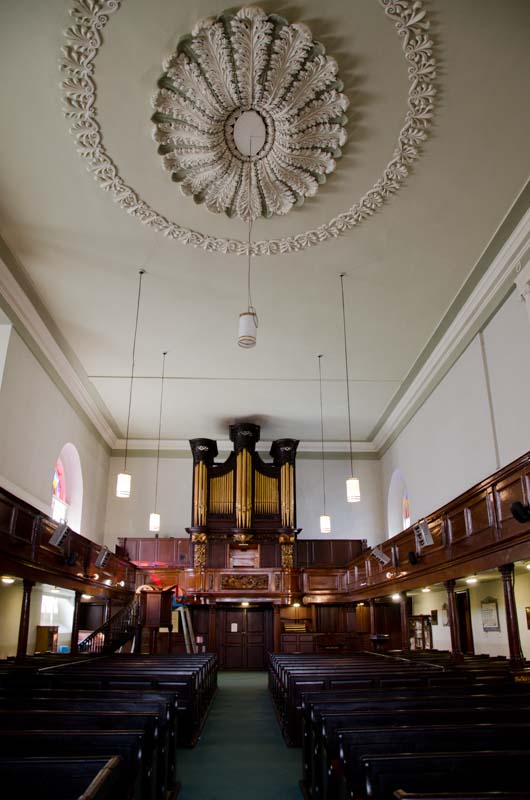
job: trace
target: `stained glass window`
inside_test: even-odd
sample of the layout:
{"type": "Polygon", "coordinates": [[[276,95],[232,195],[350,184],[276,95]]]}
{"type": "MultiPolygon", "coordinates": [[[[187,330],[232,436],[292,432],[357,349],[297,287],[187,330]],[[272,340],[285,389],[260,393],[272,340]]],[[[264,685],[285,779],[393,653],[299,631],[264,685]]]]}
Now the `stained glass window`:
{"type": "Polygon", "coordinates": [[[61,459],[57,459],[52,482],[52,518],[57,521],[65,521],[68,507],[66,500],[66,489],[63,465],[61,459]]]}
{"type": "Polygon", "coordinates": [[[410,502],[407,489],[404,489],[402,497],[402,509],[403,525],[403,529],[409,528],[411,520],[410,506],[410,502]]]}
{"type": "Polygon", "coordinates": [[[64,471],[62,463],[60,459],[57,459],[52,484],[52,496],[66,503],[66,495],[64,477],[64,471]]]}

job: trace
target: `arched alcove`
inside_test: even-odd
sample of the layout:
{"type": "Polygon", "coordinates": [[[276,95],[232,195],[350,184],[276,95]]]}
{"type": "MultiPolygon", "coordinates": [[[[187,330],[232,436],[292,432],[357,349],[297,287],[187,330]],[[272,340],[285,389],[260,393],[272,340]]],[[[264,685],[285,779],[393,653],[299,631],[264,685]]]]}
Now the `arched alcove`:
{"type": "Polygon", "coordinates": [[[60,451],[54,470],[54,478],[55,476],[55,470],[59,464],[62,472],[63,487],[62,490],[63,498],[68,507],[66,519],[70,528],[79,534],[81,526],[83,495],[83,478],[80,458],[76,447],[71,443],[66,443],[60,451]]]}
{"type": "Polygon", "coordinates": [[[393,474],[389,485],[387,505],[387,518],[388,534],[389,538],[395,535],[410,525],[410,501],[407,487],[405,479],[401,471],[397,468],[393,474]]]}

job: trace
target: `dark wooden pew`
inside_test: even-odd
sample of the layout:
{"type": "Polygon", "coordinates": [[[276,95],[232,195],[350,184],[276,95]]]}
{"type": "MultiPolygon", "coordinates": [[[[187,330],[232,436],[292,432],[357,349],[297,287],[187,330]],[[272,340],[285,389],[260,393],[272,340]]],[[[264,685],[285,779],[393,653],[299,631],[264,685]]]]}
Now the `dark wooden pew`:
{"type": "Polygon", "coordinates": [[[57,800],[58,796],[65,800],[115,800],[126,795],[127,782],[124,764],[121,758],[116,756],[109,759],[97,757],[75,758],[51,758],[37,757],[11,758],[0,755],[0,783],[4,797],[30,798],[35,797],[41,800],[57,800]]]}
{"type": "Polygon", "coordinates": [[[528,788],[528,773],[529,755],[528,750],[507,751],[483,751],[452,753],[404,754],[371,756],[362,758],[365,777],[365,797],[370,800],[393,800],[393,793],[399,788],[409,792],[428,792],[434,787],[443,792],[457,791],[462,792],[525,792],[528,788]]]}
{"type": "Polygon", "coordinates": [[[364,693],[344,699],[334,700],[327,700],[324,693],[320,699],[306,704],[304,719],[303,753],[304,779],[308,786],[319,769],[319,761],[325,760],[324,773],[332,761],[337,757],[338,745],[336,734],[337,729],[347,727],[357,719],[360,712],[367,712],[372,716],[378,712],[388,712],[394,710],[398,713],[441,708],[458,710],[481,707],[511,707],[522,696],[530,703],[530,695],[526,693],[486,693],[474,694],[450,693],[435,689],[427,695],[422,691],[405,691],[393,692],[386,690],[374,690],[374,693],[364,693]]]}
{"type": "Polygon", "coordinates": [[[331,764],[327,775],[322,778],[322,797],[331,800],[339,797],[362,796],[364,785],[363,758],[373,755],[388,755],[398,753],[427,753],[431,752],[483,750],[517,750],[524,744],[524,749],[530,749],[530,721],[519,723],[489,723],[449,725],[407,726],[360,729],[353,731],[338,731],[339,745],[339,758],[331,764]]]}
{"type": "MultiPolygon", "coordinates": [[[[134,800],[150,800],[157,795],[150,766],[142,754],[143,731],[68,731],[67,736],[63,730],[57,731],[46,729],[41,731],[0,731],[0,752],[3,758],[9,761],[31,758],[48,758],[60,761],[70,758],[75,760],[96,758],[106,760],[114,756],[119,756],[123,759],[126,781],[126,790],[120,796],[134,800]]],[[[55,788],[55,799],[57,796],[57,785],[55,788]]]]}
{"type": "Polygon", "coordinates": [[[431,793],[427,794],[414,792],[408,793],[401,790],[394,791],[394,800],[530,800],[530,793],[518,792],[469,792],[431,793]]]}
{"type": "Polygon", "coordinates": [[[328,740],[325,718],[323,722],[323,738],[319,758],[313,763],[312,785],[316,784],[321,788],[321,779],[331,764],[339,758],[340,744],[339,734],[345,734],[357,729],[395,727],[404,725],[426,727],[430,724],[451,725],[490,723],[526,723],[530,717],[530,707],[503,707],[453,708],[440,706],[439,708],[399,709],[355,712],[342,720],[335,720],[337,726],[328,740]]]}

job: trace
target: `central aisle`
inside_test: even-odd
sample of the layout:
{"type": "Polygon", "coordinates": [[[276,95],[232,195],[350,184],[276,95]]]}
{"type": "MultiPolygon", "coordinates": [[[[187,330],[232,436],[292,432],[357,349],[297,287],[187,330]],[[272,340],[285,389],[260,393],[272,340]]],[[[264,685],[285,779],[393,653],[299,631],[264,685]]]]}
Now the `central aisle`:
{"type": "Polygon", "coordinates": [[[219,688],[199,743],[193,750],[179,750],[178,774],[183,786],[177,800],[302,800],[298,784],[301,774],[301,753],[299,749],[286,748],[276,719],[267,687],[267,674],[263,672],[229,672],[219,674],[219,688]]]}

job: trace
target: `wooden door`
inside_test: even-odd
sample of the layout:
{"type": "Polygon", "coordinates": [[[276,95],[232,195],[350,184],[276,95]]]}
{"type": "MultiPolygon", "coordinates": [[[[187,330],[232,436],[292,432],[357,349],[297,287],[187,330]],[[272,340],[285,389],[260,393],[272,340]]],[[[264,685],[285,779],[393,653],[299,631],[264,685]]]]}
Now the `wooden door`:
{"type": "Polygon", "coordinates": [[[248,669],[259,670],[265,668],[265,659],[267,650],[272,649],[272,610],[268,608],[250,608],[233,607],[218,610],[218,630],[221,667],[228,669],[248,669]]]}
{"type": "Polygon", "coordinates": [[[460,649],[462,653],[469,655],[474,655],[474,647],[470,605],[469,592],[467,589],[455,593],[458,624],[458,634],[460,642],[460,649]]]}

